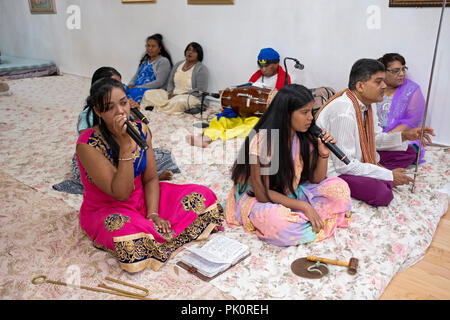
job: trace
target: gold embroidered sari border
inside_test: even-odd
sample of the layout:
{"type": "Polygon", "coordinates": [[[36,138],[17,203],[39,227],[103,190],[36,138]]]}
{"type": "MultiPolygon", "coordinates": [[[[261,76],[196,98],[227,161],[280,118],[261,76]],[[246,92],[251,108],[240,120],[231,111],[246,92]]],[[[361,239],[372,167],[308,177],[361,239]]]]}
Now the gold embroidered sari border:
{"type": "Polygon", "coordinates": [[[171,253],[167,260],[163,262],[151,257],[141,261],[133,263],[127,263],[119,262],[122,269],[128,272],[132,273],[139,272],[147,268],[154,270],[152,271],[157,271],[163,266],[171,259],[187,246],[191,245],[194,242],[204,240],[208,237],[217,225],[212,223],[211,222],[205,230],[197,239],[190,242],[184,244],[180,247],[171,253]]]}
{"type": "Polygon", "coordinates": [[[167,242],[159,243],[154,240],[153,236],[143,233],[134,234],[120,237],[114,237],[114,242],[116,249],[116,255],[119,260],[121,267],[128,272],[138,272],[148,267],[156,271],[181,250],[184,246],[189,244],[194,241],[198,241],[206,239],[216,226],[221,225],[224,219],[224,210],[217,201],[201,214],[184,230],[176,237],[167,242]]]}

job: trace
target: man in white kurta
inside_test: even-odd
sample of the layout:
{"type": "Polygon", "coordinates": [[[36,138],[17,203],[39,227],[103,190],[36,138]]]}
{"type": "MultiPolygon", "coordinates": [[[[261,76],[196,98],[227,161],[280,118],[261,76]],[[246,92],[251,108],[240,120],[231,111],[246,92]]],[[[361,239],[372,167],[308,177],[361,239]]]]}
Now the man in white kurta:
{"type": "MultiPolygon", "coordinates": [[[[382,100],[386,86],[384,82],[384,66],[376,60],[368,59],[361,59],[356,62],[352,68],[349,83],[349,90],[330,102],[318,112],[316,123],[319,127],[324,128],[336,139],[336,144],[343,152],[351,162],[347,165],[333,155],[328,160],[328,176],[338,176],[344,179],[349,185],[352,197],[366,202],[374,206],[387,206],[393,198],[392,188],[396,186],[410,183],[414,180],[406,175],[403,168],[397,168],[393,170],[389,170],[379,165],[379,155],[375,152],[376,160],[372,163],[364,162],[356,111],[360,113],[363,120],[367,117],[369,108],[372,108],[371,116],[373,124],[373,134],[376,151],[403,151],[407,149],[409,140],[413,140],[420,135],[421,128],[410,129],[405,132],[383,133],[382,128],[378,126],[378,121],[375,102],[382,100]],[[353,100],[349,97],[353,96],[353,100]]],[[[426,128],[426,134],[433,134],[431,128],[426,128]]]]}

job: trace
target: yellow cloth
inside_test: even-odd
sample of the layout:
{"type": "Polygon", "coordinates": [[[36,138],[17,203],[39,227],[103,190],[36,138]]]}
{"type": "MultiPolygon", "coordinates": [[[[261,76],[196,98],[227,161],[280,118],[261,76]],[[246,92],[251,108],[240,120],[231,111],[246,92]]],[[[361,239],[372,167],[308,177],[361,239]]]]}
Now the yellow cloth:
{"type": "Polygon", "coordinates": [[[203,131],[204,135],[208,136],[213,141],[219,138],[224,141],[228,139],[236,138],[237,137],[241,138],[245,138],[253,128],[259,120],[259,117],[251,117],[241,118],[243,117],[231,118],[221,117],[217,121],[217,116],[212,119],[208,128],[203,131]]]}

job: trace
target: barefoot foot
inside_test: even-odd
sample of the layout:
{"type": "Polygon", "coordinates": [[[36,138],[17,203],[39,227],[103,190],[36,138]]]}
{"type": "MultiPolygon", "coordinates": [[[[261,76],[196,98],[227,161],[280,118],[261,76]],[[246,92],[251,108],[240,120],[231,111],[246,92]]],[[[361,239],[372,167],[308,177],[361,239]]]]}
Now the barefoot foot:
{"type": "Polygon", "coordinates": [[[206,137],[202,135],[200,136],[195,136],[191,135],[186,137],[186,140],[190,145],[199,147],[204,148],[205,148],[213,141],[208,137],[206,137]]]}
{"type": "Polygon", "coordinates": [[[159,176],[159,180],[161,181],[166,180],[172,180],[173,178],[173,172],[169,170],[167,170],[163,171],[159,176]]]}

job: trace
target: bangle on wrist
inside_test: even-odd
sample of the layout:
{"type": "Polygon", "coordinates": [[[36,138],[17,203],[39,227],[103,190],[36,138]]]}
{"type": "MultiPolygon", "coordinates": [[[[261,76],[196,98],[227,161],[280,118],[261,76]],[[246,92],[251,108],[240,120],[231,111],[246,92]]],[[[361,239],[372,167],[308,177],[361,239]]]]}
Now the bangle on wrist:
{"type": "Polygon", "coordinates": [[[324,158],[325,159],[329,157],[329,154],[325,156],[320,154],[319,152],[319,157],[324,158]]]}
{"type": "Polygon", "coordinates": [[[127,161],[134,160],[136,158],[134,153],[132,152],[130,155],[130,157],[126,157],[125,159],[125,157],[121,158],[119,156],[118,160],[123,161],[127,161]]]}
{"type": "Polygon", "coordinates": [[[155,212],[152,213],[148,214],[147,213],[147,218],[153,215],[155,215],[159,217],[159,213],[155,212]]]}

